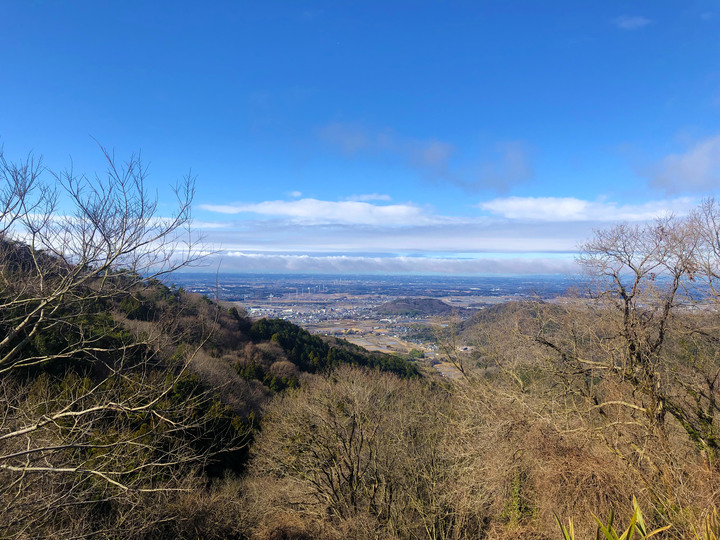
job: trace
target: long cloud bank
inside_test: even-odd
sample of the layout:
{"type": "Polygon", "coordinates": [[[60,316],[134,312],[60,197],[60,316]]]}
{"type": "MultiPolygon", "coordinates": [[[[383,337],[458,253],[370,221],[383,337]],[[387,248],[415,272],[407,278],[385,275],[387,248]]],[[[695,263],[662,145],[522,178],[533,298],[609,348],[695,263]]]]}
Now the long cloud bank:
{"type": "Polygon", "coordinates": [[[464,259],[417,257],[372,257],[337,255],[323,256],[280,254],[259,254],[230,251],[210,258],[208,262],[222,272],[231,272],[235,271],[253,273],[277,272],[298,273],[347,273],[370,274],[374,273],[431,274],[567,274],[576,273],[579,269],[571,257],[563,258],[542,257],[530,259],[521,257],[464,259]]]}
{"type": "MultiPolygon", "coordinates": [[[[367,225],[382,227],[432,225],[455,223],[472,223],[477,218],[441,216],[433,213],[429,208],[410,203],[398,204],[375,204],[362,200],[330,201],[306,198],[298,200],[285,201],[279,200],[253,203],[215,204],[200,204],[199,208],[212,213],[229,215],[254,214],[269,218],[283,218],[297,223],[312,224],[367,225]]],[[[481,202],[475,206],[490,214],[512,220],[523,221],[563,222],[572,221],[582,222],[643,221],[675,215],[685,215],[698,204],[697,198],[685,196],[672,199],[649,201],[637,204],[621,203],[610,201],[592,201],[569,197],[524,197],[512,196],[481,202]]]]}
{"type": "Polygon", "coordinates": [[[199,207],[206,212],[200,225],[210,246],[223,254],[221,267],[224,271],[269,272],[381,273],[516,274],[566,273],[577,270],[573,260],[579,244],[592,236],[594,230],[607,227],[614,222],[639,222],[672,215],[683,216],[697,205],[697,199],[686,197],[635,204],[585,200],[569,197],[508,197],[489,200],[475,206],[476,215],[466,216],[444,216],[433,213],[431,208],[412,204],[389,204],[374,193],[361,201],[326,201],[311,199],[218,205],[206,204],[199,207]]]}

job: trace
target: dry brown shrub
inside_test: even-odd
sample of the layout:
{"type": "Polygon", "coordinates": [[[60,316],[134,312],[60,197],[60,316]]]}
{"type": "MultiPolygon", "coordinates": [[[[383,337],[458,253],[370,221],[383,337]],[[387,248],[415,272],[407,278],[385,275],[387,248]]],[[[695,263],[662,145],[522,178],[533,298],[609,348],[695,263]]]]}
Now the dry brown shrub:
{"type": "Polygon", "coordinates": [[[268,341],[257,344],[257,347],[261,352],[263,360],[263,365],[267,367],[278,361],[286,360],[286,354],[280,345],[272,341],[268,341]]]}
{"type": "Polygon", "coordinates": [[[605,447],[583,433],[563,433],[558,427],[531,408],[527,399],[504,394],[479,382],[457,390],[455,424],[450,428],[457,436],[448,440],[448,448],[458,469],[455,494],[459,510],[467,514],[469,519],[486,521],[494,539],[505,530],[509,536],[526,538],[532,530],[536,538],[555,537],[558,532],[553,513],[563,516],[574,516],[579,537],[594,535],[595,526],[590,513],[605,515],[612,507],[620,511],[631,506],[632,478],[623,464],[617,462],[605,447]]]}
{"type": "Polygon", "coordinates": [[[282,515],[293,515],[305,528],[323,525],[323,534],[330,538],[406,538],[447,536],[454,526],[453,513],[445,494],[451,468],[446,464],[441,445],[445,430],[442,418],[447,412],[442,392],[432,390],[417,381],[405,381],[391,375],[344,367],[327,376],[310,378],[300,389],[275,398],[266,411],[262,432],[256,444],[245,496],[263,501],[254,505],[260,512],[254,520],[257,531],[271,531],[282,515]]]}
{"type": "Polygon", "coordinates": [[[273,375],[281,377],[290,377],[298,374],[298,369],[296,365],[289,361],[285,360],[281,360],[273,363],[270,367],[270,371],[273,375]]]}
{"type": "Polygon", "coordinates": [[[145,508],[143,512],[148,515],[144,518],[151,526],[141,530],[143,534],[132,536],[134,540],[141,538],[152,539],[195,539],[202,538],[208,540],[237,539],[242,538],[245,526],[241,519],[241,503],[238,493],[239,482],[234,479],[227,479],[208,489],[199,482],[190,490],[173,494],[169,494],[150,508],[145,508]],[[153,511],[158,516],[153,516],[153,511]]]}
{"type": "Polygon", "coordinates": [[[243,347],[239,356],[238,365],[242,367],[250,365],[256,365],[268,370],[273,363],[279,362],[288,361],[284,351],[277,343],[271,342],[265,342],[257,344],[248,341],[243,347]]]}
{"type": "Polygon", "coordinates": [[[235,412],[246,417],[253,411],[257,410],[268,395],[268,391],[257,381],[247,381],[240,377],[226,357],[216,358],[201,350],[196,355],[190,365],[190,370],[198,375],[204,383],[222,398],[223,402],[232,407],[235,412]]]}
{"type": "Polygon", "coordinates": [[[268,540],[272,538],[309,538],[321,540],[342,540],[343,536],[326,521],[322,512],[316,512],[306,506],[302,506],[298,503],[304,500],[304,494],[297,486],[269,476],[259,477],[250,476],[243,481],[241,500],[241,514],[246,537],[256,540],[268,540]]]}

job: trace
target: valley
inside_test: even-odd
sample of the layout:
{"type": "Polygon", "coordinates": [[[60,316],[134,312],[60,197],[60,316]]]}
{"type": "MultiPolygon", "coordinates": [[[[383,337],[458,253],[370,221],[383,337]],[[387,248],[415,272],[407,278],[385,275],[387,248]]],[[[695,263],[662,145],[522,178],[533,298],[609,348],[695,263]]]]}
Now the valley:
{"type": "Polygon", "coordinates": [[[253,319],[268,318],[281,318],[298,325],[314,334],[338,337],[370,350],[406,356],[413,354],[426,365],[432,366],[444,376],[455,377],[460,375],[437,349],[437,335],[441,328],[468,318],[479,310],[499,303],[530,298],[552,299],[579,285],[579,278],[571,276],[474,277],[456,276],[394,276],[246,275],[176,274],[172,279],[186,290],[231,303],[243,310],[253,319]]]}

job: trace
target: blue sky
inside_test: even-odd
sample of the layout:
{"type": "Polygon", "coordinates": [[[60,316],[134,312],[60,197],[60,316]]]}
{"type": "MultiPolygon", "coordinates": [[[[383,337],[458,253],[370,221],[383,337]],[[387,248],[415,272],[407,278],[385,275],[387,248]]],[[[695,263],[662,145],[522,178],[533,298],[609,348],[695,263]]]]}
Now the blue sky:
{"type": "Polygon", "coordinates": [[[140,150],[149,166],[149,185],[159,193],[162,211],[169,211],[167,186],[191,170],[197,179],[194,209],[195,227],[221,255],[221,271],[262,272],[536,273],[573,271],[574,250],[597,229],[621,221],[634,222],[672,213],[681,216],[720,187],[720,5],[715,1],[505,1],[153,2],[1,1],[4,26],[0,42],[0,136],[7,159],[17,159],[32,151],[43,155],[47,167],[91,171],[104,168],[94,139],[124,157],[140,150]]]}

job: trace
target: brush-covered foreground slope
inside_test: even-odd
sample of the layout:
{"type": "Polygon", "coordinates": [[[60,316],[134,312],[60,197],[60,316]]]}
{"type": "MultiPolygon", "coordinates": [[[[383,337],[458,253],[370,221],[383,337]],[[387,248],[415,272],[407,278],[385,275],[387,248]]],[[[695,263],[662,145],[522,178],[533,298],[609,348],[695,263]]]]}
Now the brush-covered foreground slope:
{"type": "MultiPolygon", "coordinates": [[[[577,539],[597,537],[595,515],[606,521],[614,510],[618,538],[631,522],[634,496],[638,499],[648,531],[671,525],[658,539],[694,538],[693,527],[698,528],[720,503],[718,469],[674,414],[659,427],[648,414],[650,399],[616,372],[618,348],[613,312],[570,299],[565,303],[522,302],[499,305],[480,311],[470,320],[445,327],[448,333],[438,336],[445,358],[463,368],[464,377],[456,382],[442,379],[404,379],[342,368],[299,389],[275,398],[268,407],[243,482],[244,500],[257,506],[244,514],[247,533],[251,538],[374,538],[543,539],[564,538],[555,516],[565,523],[572,518],[577,539]]],[[[702,380],[691,383],[690,375],[703,361],[713,362],[699,339],[692,343],[677,333],[662,356],[671,398],[686,389],[702,389],[702,380]]],[[[677,318],[680,327],[698,327],[709,316],[686,311],[677,318]]],[[[720,529],[711,518],[708,531],[720,529]]]]}
{"type": "MultiPolygon", "coordinates": [[[[665,343],[650,359],[655,371],[649,374],[627,360],[627,336],[622,333],[622,312],[581,301],[511,303],[483,310],[437,335],[445,358],[463,368],[461,381],[420,376],[413,362],[364,350],[341,340],[319,338],[282,319],[252,321],[234,307],[121,272],[109,283],[100,277],[83,281],[80,269],[46,260],[50,267],[38,280],[36,264],[20,244],[4,249],[1,325],[5,353],[0,360],[0,531],[7,538],[250,538],[254,539],[477,538],[561,538],[555,517],[573,517],[578,538],[596,536],[594,515],[607,516],[615,509],[618,523],[626,527],[637,495],[649,527],[673,525],[664,538],[688,538],[720,502],[720,476],[715,454],[718,334],[713,311],[682,310],[662,327],[665,343]],[[78,275],[73,289],[48,297],[48,286],[78,275]],[[652,407],[659,402],[666,406],[664,418],[652,407]],[[659,373],[654,386],[640,384],[659,373]]],[[[643,347],[659,335],[644,310],[632,328],[645,331],[643,347]]]]}
{"type": "Polygon", "coordinates": [[[282,320],[252,321],[234,308],[122,271],[111,277],[92,276],[92,268],[78,268],[45,254],[29,250],[22,243],[3,241],[0,247],[0,275],[4,284],[0,306],[0,330],[3,348],[0,360],[0,505],[0,529],[4,538],[98,536],[117,538],[228,537],[238,536],[236,527],[214,523],[213,513],[197,501],[209,496],[208,485],[229,474],[240,474],[246,467],[248,453],[265,405],[275,394],[307,384],[308,378],[345,364],[390,371],[406,377],[417,376],[417,368],[404,360],[370,352],[340,340],[324,340],[282,320]]]}

